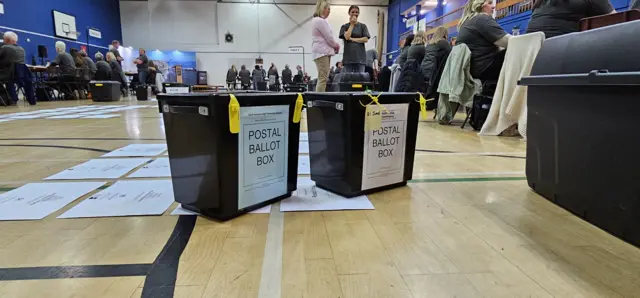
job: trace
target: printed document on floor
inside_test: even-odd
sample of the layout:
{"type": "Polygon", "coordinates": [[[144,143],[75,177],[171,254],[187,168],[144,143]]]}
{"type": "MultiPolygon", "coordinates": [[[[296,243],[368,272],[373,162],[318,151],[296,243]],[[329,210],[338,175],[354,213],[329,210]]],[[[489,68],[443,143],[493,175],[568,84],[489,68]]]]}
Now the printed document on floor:
{"type": "Polygon", "coordinates": [[[132,144],[115,150],[102,156],[103,157],[151,157],[156,156],[161,154],[167,150],[167,143],[163,144],[132,144]]]}
{"type": "Polygon", "coordinates": [[[57,218],[76,218],[99,217],[136,216],[153,215],[161,215],[169,208],[174,201],[173,190],[171,180],[151,180],[141,181],[119,181],[106,189],[86,199],[57,218]]]}
{"type": "Polygon", "coordinates": [[[144,166],[127,177],[130,178],[160,178],[171,177],[171,174],[169,158],[159,158],[144,166]]]}
{"type": "Polygon", "coordinates": [[[93,159],[81,164],[68,169],[46,178],[43,180],[71,180],[94,179],[114,179],[119,178],[150,160],[147,158],[130,158],[128,159],[93,159]]]}
{"type": "Polygon", "coordinates": [[[285,199],[281,201],[280,211],[284,212],[307,211],[321,211],[344,210],[371,210],[375,208],[365,195],[352,198],[347,198],[327,191],[316,186],[314,182],[307,178],[299,178],[297,189],[290,198],[285,199]]]}
{"type": "Polygon", "coordinates": [[[298,174],[301,175],[310,175],[310,156],[306,155],[300,155],[298,158],[298,174]]]}
{"type": "Polygon", "coordinates": [[[0,194],[0,220],[35,220],[42,219],[55,212],[77,199],[97,189],[105,184],[105,182],[58,182],[54,183],[31,183],[3,194],[0,194]]]}

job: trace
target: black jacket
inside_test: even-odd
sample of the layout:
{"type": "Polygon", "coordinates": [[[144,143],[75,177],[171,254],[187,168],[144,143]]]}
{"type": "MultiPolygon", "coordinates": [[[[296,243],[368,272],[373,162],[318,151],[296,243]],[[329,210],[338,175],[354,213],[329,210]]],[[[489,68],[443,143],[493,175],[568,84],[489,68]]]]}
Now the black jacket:
{"type": "Polygon", "coordinates": [[[226,77],[226,81],[229,82],[235,82],[238,75],[237,72],[230,68],[227,73],[226,77]]]}
{"type": "Polygon", "coordinates": [[[13,76],[14,68],[11,67],[15,64],[25,64],[25,52],[23,48],[19,46],[6,44],[0,47],[0,80],[7,80],[13,76]]]}
{"type": "Polygon", "coordinates": [[[282,72],[282,80],[283,84],[292,84],[292,73],[291,69],[287,68],[285,68],[282,72]]]}
{"type": "Polygon", "coordinates": [[[420,66],[425,54],[425,48],[424,44],[414,44],[408,49],[407,60],[401,70],[395,89],[396,92],[426,92],[426,83],[420,66]]]}
{"type": "Polygon", "coordinates": [[[434,44],[428,44],[425,51],[425,55],[422,61],[421,66],[422,71],[425,81],[428,85],[427,94],[428,95],[437,90],[438,84],[451,49],[451,45],[446,40],[442,40],[434,44]]]}
{"type": "Polygon", "coordinates": [[[240,70],[239,74],[239,78],[242,85],[250,85],[251,83],[251,73],[248,71],[250,70],[243,69],[245,70],[240,70]]]}

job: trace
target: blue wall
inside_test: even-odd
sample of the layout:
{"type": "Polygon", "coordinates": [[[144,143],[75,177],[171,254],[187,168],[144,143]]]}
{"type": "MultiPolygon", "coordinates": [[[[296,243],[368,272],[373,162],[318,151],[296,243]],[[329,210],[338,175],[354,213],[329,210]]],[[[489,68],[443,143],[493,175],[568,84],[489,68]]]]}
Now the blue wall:
{"type": "Polygon", "coordinates": [[[31,56],[37,56],[37,45],[47,45],[49,59],[53,59],[55,55],[55,49],[54,45],[57,40],[63,40],[67,45],[67,50],[71,48],[79,48],[87,43],[87,28],[91,27],[99,30],[103,34],[101,39],[89,37],[88,53],[92,55],[98,51],[104,52],[112,40],[122,40],[120,19],[119,0],[0,0],[4,5],[5,14],[0,15],[0,31],[6,31],[15,30],[19,37],[19,44],[27,51],[26,62],[31,64],[31,56]],[[53,17],[53,9],[76,17],[76,30],[82,33],[78,39],[78,43],[59,38],[49,38],[55,36],[53,17]],[[40,35],[22,32],[18,30],[36,33],[40,35]],[[50,37],[39,36],[45,35],[50,37]]]}

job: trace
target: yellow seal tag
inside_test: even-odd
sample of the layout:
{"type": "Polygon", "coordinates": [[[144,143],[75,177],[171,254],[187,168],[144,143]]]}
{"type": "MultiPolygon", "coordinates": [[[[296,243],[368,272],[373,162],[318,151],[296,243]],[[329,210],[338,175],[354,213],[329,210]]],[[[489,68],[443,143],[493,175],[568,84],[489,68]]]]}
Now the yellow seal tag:
{"type": "Polygon", "coordinates": [[[303,97],[301,93],[298,93],[298,97],[296,101],[293,117],[293,123],[299,123],[301,119],[301,114],[303,106],[304,106],[303,101],[303,97]]]}
{"type": "Polygon", "coordinates": [[[421,93],[417,93],[419,94],[420,112],[423,120],[426,120],[427,118],[426,101],[426,100],[422,94],[421,93]]]}
{"type": "Polygon", "coordinates": [[[238,134],[240,131],[240,106],[238,101],[236,97],[232,94],[230,94],[229,111],[229,126],[230,132],[234,134],[238,134]]]}
{"type": "Polygon", "coordinates": [[[382,124],[382,109],[378,106],[372,105],[368,105],[366,106],[365,117],[365,132],[375,130],[380,128],[382,124]]]}

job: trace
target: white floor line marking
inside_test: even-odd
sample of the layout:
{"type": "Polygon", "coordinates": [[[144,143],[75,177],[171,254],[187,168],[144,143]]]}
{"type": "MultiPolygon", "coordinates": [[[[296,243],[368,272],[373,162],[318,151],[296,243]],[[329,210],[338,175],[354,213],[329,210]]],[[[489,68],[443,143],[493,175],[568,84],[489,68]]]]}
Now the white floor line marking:
{"type": "Polygon", "coordinates": [[[416,155],[436,155],[459,156],[474,156],[499,155],[520,156],[525,157],[526,153],[527,152],[454,152],[450,153],[442,152],[430,152],[416,151],[416,155]]]}
{"type": "Polygon", "coordinates": [[[277,298],[281,297],[282,267],[282,261],[284,218],[284,213],[280,211],[280,204],[279,202],[272,205],[266,238],[265,250],[264,252],[261,276],[258,298],[277,298]]]}
{"type": "Polygon", "coordinates": [[[413,179],[430,178],[439,178],[460,177],[476,177],[480,176],[489,177],[495,176],[518,175],[523,175],[527,174],[523,171],[507,171],[503,172],[469,172],[447,173],[414,173],[413,179]]]}

